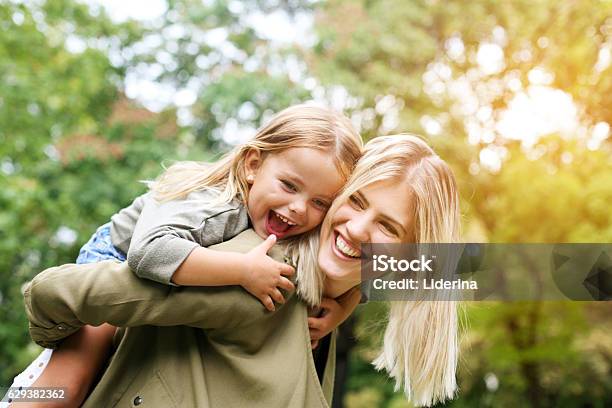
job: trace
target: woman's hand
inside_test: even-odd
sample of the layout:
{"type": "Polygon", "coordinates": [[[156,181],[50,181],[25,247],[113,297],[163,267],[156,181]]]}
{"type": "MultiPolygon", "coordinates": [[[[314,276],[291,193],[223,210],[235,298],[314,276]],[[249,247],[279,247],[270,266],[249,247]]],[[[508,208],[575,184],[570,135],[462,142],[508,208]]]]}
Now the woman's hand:
{"type": "Polygon", "coordinates": [[[311,345],[312,349],[317,347],[320,339],[326,336],[348,318],[359,302],[361,295],[359,289],[355,287],[337,298],[323,298],[320,305],[321,311],[319,317],[309,317],[308,322],[311,339],[311,345]]]}
{"type": "Polygon", "coordinates": [[[276,236],[270,235],[265,241],[244,255],[245,271],[241,284],[247,291],[260,300],[265,307],[271,311],[275,310],[274,302],[282,304],[286,302],[279,288],[285,289],[287,291],[293,291],[295,288],[294,284],[287,278],[295,273],[294,268],[286,264],[274,260],[266,254],[276,244],[276,236]]]}
{"type": "Polygon", "coordinates": [[[350,314],[352,310],[347,312],[339,302],[332,298],[323,298],[321,302],[321,313],[319,317],[309,317],[308,322],[311,339],[311,345],[313,349],[317,347],[320,339],[324,337],[341,324],[350,314]]]}

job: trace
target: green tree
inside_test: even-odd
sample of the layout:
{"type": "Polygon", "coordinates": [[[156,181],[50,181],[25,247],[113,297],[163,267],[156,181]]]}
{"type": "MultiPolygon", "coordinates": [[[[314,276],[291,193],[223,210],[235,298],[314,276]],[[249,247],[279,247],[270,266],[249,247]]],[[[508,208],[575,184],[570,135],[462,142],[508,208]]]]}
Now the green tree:
{"type": "Polygon", "coordinates": [[[127,123],[116,116],[113,111],[121,97],[120,90],[126,68],[110,64],[108,52],[119,52],[138,38],[140,29],[132,23],[114,24],[103,14],[94,17],[87,6],[71,1],[53,1],[22,4],[2,2],[0,12],[3,28],[0,32],[0,70],[3,80],[0,86],[0,215],[0,345],[0,383],[5,384],[32,359],[38,349],[29,345],[21,293],[22,284],[37,272],[49,266],[74,261],[79,245],[120,206],[128,204],[144,187],[137,183],[138,178],[153,177],[158,171],[158,164],[173,144],[161,138],[157,129],[169,118],[127,123]]]}
{"type": "MultiPolygon", "coordinates": [[[[270,47],[268,39],[259,37],[244,17],[255,10],[268,11],[275,6],[263,1],[244,2],[241,9],[230,11],[229,2],[170,1],[166,13],[153,22],[112,22],[101,8],[91,7],[72,0],[26,2],[5,2],[0,5],[0,73],[3,79],[0,88],[0,261],[0,384],[7,384],[40,350],[29,341],[21,293],[23,283],[46,267],[74,261],[79,248],[100,224],[146,189],[138,180],[153,179],[160,171],[162,162],[179,159],[204,160],[213,158],[231,145],[224,138],[243,130],[250,135],[267,115],[311,96],[297,83],[289,79],[285,69],[271,75],[270,67],[288,51],[278,46],[270,47]],[[123,96],[127,77],[143,71],[161,73],[150,78],[179,92],[187,86],[197,92],[193,106],[176,109],[171,103],[159,114],[138,107],[123,96]],[[194,119],[185,126],[177,126],[176,115],[189,111],[194,119]],[[215,31],[225,38],[220,46],[207,35],[215,31]]],[[[283,9],[289,14],[297,12],[301,6],[286,5],[283,9]]]]}

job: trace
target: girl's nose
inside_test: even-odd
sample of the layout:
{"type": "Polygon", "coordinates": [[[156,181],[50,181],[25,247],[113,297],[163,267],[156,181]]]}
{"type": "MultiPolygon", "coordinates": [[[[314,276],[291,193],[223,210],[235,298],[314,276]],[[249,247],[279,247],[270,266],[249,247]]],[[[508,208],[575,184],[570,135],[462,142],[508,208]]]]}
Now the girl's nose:
{"type": "Polygon", "coordinates": [[[300,216],[304,215],[306,211],[306,204],[304,200],[296,199],[290,203],[288,207],[290,212],[294,213],[300,216]]]}

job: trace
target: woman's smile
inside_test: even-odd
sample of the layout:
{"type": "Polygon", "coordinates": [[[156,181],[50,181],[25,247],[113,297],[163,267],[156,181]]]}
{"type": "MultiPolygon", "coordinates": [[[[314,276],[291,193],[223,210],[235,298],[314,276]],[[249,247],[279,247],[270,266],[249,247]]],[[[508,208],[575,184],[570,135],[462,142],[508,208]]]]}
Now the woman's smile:
{"type": "Polygon", "coordinates": [[[332,246],[336,255],[340,257],[348,260],[352,260],[359,259],[361,254],[360,249],[357,249],[357,245],[353,244],[348,240],[340,233],[334,230],[335,238],[332,242],[332,246]]]}
{"type": "Polygon", "coordinates": [[[328,280],[350,281],[352,283],[358,283],[360,279],[361,255],[361,243],[385,243],[402,242],[407,239],[406,231],[410,230],[414,213],[413,200],[413,195],[404,177],[370,183],[353,194],[335,210],[333,214],[328,214],[329,220],[323,224],[321,235],[321,246],[318,259],[320,268],[325,272],[328,280]]]}

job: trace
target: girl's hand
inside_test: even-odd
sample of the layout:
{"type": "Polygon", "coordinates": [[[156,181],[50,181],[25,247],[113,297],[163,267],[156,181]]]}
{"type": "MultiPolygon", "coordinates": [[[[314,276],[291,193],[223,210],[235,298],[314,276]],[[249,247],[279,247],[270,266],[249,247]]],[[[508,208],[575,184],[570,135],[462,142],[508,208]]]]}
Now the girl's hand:
{"type": "Polygon", "coordinates": [[[274,302],[282,304],[286,301],[278,288],[280,288],[290,291],[294,290],[295,286],[287,277],[291,276],[295,273],[294,268],[286,264],[276,261],[266,254],[276,244],[276,235],[270,235],[265,241],[244,255],[245,267],[245,272],[241,284],[247,291],[260,300],[265,307],[271,311],[275,310],[274,302]]]}
{"type": "Polygon", "coordinates": [[[339,302],[332,298],[323,298],[320,306],[322,310],[320,317],[309,317],[308,322],[311,339],[311,346],[313,349],[317,347],[320,339],[324,337],[337,327],[347,318],[349,314],[339,302]]]}

